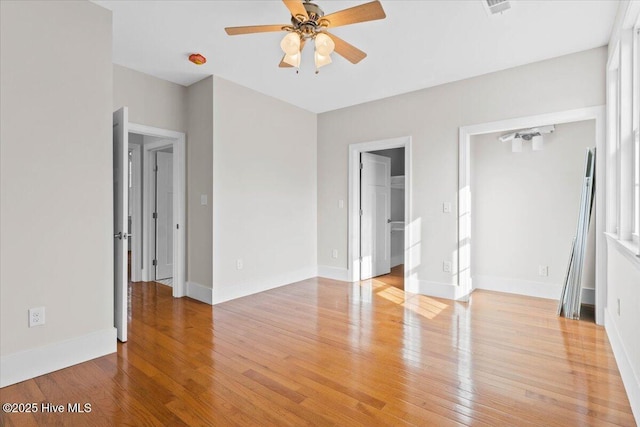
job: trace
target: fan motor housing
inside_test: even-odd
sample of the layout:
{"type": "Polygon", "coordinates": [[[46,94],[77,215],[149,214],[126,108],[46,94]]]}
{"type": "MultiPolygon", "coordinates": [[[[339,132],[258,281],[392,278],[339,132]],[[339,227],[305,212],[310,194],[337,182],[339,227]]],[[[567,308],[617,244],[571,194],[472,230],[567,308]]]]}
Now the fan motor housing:
{"type": "Polygon", "coordinates": [[[323,11],[317,4],[309,2],[304,2],[303,4],[308,16],[308,20],[303,18],[302,21],[293,15],[291,20],[293,25],[296,26],[303,24],[312,24],[317,26],[318,22],[324,15],[323,11]]]}

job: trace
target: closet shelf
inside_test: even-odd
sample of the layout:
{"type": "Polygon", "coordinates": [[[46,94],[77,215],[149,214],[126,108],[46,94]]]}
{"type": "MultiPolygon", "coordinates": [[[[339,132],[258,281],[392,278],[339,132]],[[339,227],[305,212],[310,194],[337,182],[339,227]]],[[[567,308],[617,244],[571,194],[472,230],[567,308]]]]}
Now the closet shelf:
{"type": "Polygon", "coordinates": [[[391,176],[390,186],[391,188],[400,189],[404,189],[405,185],[405,178],[404,174],[399,176],[391,176]]]}
{"type": "Polygon", "coordinates": [[[391,221],[390,224],[390,230],[391,232],[398,231],[404,231],[405,223],[404,221],[391,221]]]}

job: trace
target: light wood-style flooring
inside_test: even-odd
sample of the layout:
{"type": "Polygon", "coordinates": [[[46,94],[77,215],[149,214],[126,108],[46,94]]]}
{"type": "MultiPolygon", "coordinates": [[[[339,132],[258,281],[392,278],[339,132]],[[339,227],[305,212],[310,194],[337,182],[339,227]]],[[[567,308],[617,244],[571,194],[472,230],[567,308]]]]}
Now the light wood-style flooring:
{"type": "Polygon", "coordinates": [[[128,343],[118,345],[118,353],[0,389],[1,402],[92,403],[90,414],[0,414],[1,426],[183,426],[232,425],[243,426],[401,426],[406,425],[429,426],[634,426],[635,422],[604,329],[590,322],[557,318],[555,301],[481,291],[474,293],[468,304],[421,296],[409,296],[397,288],[374,280],[353,284],[323,279],[312,279],[211,307],[188,298],[172,299],[170,288],[156,283],[137,283],[130,286],[131,312],[128,343]]]}
{"type": "Polygon", "coordinates": [[[392,286],[401,290],[404,290],[404,264],[399,265],[391,268],[391,270],[388,274],[376,277],[372,280],[379,282],[383,282],[380,284],[384,284],[392,286]]]}

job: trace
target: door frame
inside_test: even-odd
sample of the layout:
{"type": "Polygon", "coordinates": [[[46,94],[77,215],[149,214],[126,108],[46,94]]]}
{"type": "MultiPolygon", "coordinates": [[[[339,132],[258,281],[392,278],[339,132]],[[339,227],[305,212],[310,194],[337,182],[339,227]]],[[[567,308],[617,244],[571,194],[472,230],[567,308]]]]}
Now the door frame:
{"type": "Polygon", "coordinates": [[[169,147],[173,147],[173,188],[174,192],[173,201],[173,218],[177,228],[174,229],[173,250],[174,255],[173,274],[173,296],[177,298],[186,296],[186,160],[186,138],[184,133],[137,124],[129,123],[129,132],[163,139],[159,141],[142,144],[142,168],[145,174],[142,209],[142,227],[144,231],[144,236],[142,240],[142,281],[151,281],[153,253],[151,243],[150,233],[155,233],[151,219],[153,210],[150,205],[150,182],[148,178],[152,152],[169,147]]]}
{"type": "Polygon", "coordinates": [[[591,120],[595,120],[596,164],[595,203],[596,247],[595,302],[596,323],[602,325],[604,321],[604,308],[606,304],[607,272],[606,256],[605,219],[606,208],[605,203],[605,162],[607,154],[605,148],[605,105],[510,119],[460,127],[459,132],[459,176],[458,199],[458,245],[457,274],[460,293],[467,297],[473,291],[471,270],[472,230],[471,224],[472,204],[471,155],[470,145],[472,136],[532,127],[550,124],[561,124],[591,120]]]}
{"type": "Polygon", "coordinates": [[[414,267],[414,261],[411,255],[412,249],[412,227],[410,221],[412,217],[411,208],[412,204],[411,189],[411,136],[404,136],[395,138],[373,141],[350,144],[349,149],[348,196],[349,207],[348,212],[348,246],[347,253],[349,281],[355,282],[360,280],[360,183],[360,154],[366,152],[398,148],[404,148],[405,176],[404,253],[404,282],[406,291],[417,293],[417,289],[413,289],[409,279],[413,273],[414,267]]]}

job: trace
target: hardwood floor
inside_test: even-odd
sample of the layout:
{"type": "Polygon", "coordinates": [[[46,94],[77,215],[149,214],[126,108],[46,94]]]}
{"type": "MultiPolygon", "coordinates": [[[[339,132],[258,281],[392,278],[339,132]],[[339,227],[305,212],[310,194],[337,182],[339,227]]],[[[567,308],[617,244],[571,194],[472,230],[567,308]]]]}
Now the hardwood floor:
{"type": "Polygon", "coordinates": [[[635,422],[604,329],[590,322],[568,320],[555,316],[555,301],[478,291],[467,304],[421,296],[406,296],[402,290],[373,280],[354,285],[325,279],[313,279],[210,307],[191,299],[172,299],[170,288],[154,283],[136,283],[130,287],[131,309],[128,343],[119,345],[117,353],[1,389],[1,402],[91,403],[91,413],[1,414],[0,424],[9,426],[52,425],[99,426],[103,425],[160,426],[203,425],[276,426],[330,425],[347,426],[401,425],[548,426],[635,426],[635,422]]]}
{"type": "Polygon", "coordinates": [[[391,272],[388,274],[376,277],[373,280],[380,282],[384,284],[392,286],[401,290],[404,290],[404,264],[399,265],[391,268],[391,272]]]}

